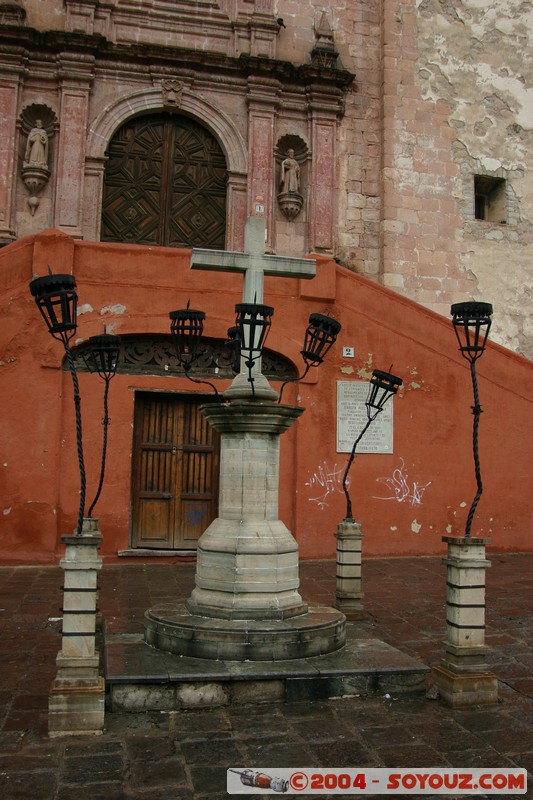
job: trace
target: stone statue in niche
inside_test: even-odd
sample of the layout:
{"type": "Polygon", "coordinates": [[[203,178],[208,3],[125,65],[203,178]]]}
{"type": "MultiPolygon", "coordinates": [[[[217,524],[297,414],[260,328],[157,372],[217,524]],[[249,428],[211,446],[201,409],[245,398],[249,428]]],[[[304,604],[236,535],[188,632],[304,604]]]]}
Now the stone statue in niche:
{"type": "Polygon", "coordinates": [[[32,128],[28,135],[25,153],[23,163],[23,168],[36,166],[41,168],[48,169],[48,146],[49,140],[47,131],[42,126],[42,122],[39,118],[36,122],[36,127],[32,128]]]}
{"type": "Polygon", "coordinates": [[[50,154],[49,146],[57,123],[56,115],[48,106],[41,104],[33,104],[24,109],[21,115],[20,122],[22,134],[27,134],[25,145],[21,155],[21,177],[29,194],[28,203],[32,217],[40,203],[38,195],[47,184],[51,173],[49,168],[50,154]]]}
{"type": "Polygon", "coordinates": [[[295,152],[292,148],[287,150],[286,156],[281,163],[280,192],[278,195],[278,204],[282,212],[287,220],[291,221],[297,216],[301,209],[303,204],[303,197],[300,191],[300,166],[295,157],[295,152]]]}
{"type": "Polygon", "coordinates": [[[294,149],[288,149],[286,158],[282,161],[281,168],[281,192],[284,193],[292,192],[299,193],[300,185],[300,168],[298,163],[294,157],[294,149]]]}

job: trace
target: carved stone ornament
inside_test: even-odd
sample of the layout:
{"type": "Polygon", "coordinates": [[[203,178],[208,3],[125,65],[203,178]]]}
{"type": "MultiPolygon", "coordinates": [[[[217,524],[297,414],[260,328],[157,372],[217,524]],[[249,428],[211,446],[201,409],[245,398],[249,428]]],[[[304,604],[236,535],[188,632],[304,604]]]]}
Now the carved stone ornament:
{"type": "Polygon", "coordinates": [[[164,107],[174,107],[179,108],[181,105],[184,86],[178,79],[165,78],[161,81],[163,104],[164,107]]]}
{"type": "MultiPolygon", "coordinates": [[[[162,334],[152,336],[134,334],[121,336],[121,346],[116,370],[117,374],[164,376],[183,376],[183,371],[178,362],[171,336],[162,334]]],[[[204,337],[199,347],[197,357],[190,372],[193,378],[230,379],[234,376],[231,364],[231,355],[223,340],[204,337]]],[[[287,358],[266,349],[263,352],[263,372],[269,380],[285,380],[293,377],[297,374],[294,365],[287,358]]],[[[74,359],[78,372],[88,372],[82,353],[89,347],[84,342],[74,349],[74,359]]],[[[63,368],[68,370],[68,363],[65,359],[63,368]]]]}
{"type": "Polygon", "coordinates": [[[28,202],[32,217],[40,202],[38,195],[47,184],[51,173],[49,167],[49,146],[50,140],[53,136],[57,121],[55,114],[48,106],[38,104],[34,104],[24,109],[21,115],[20,123],[22,135],[26,137],[24,151],[22,157],[21,177],[30,196],[28,202]]]}
{"type": "Polygon", "coordinates": [[[278,204],[283,214],[288,221],[294,220],[300,212],[303,205],[303,196],[296,192],[287,192],[278,194],[278,204]]]}

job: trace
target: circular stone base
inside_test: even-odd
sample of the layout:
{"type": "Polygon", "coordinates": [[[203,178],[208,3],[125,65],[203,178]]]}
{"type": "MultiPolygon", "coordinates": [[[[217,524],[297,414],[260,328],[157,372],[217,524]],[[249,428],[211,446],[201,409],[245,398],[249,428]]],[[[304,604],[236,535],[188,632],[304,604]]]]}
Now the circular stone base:
{"type": "Polygon", "coordinates": [[[344,646],[346,635],[346,617],[338,610],[324,606],[311,607],[306,614],[283,620],[227,620],[196,616],[189,613],[183,604],[168,603],[152,607],[145,614],[145,641],[160,650],[184,656],[216,660],[241,661],[273,661],[312,657],[335,651],[344,646]]]}

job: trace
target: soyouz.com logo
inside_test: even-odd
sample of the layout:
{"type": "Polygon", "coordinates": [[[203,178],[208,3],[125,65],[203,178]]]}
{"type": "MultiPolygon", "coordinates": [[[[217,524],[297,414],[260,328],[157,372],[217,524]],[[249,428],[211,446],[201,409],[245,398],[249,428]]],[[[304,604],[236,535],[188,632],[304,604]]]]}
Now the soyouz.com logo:
{"type": "Polygon", "coordinates": [[[357,769],[337,768],[265,769],[237,767],[227,769],[227,791],[231,794],[256,794],[258,789],[263,793],[282,794],[288,793],[295,794],[350,794],[365,795],[386,794],[397,795],[452,794],[485,795],[488,791],[492,795],[525,794],[527,790],[527,773],[525,769],[457,769],[447,768],[399,769],[357,769]]]}

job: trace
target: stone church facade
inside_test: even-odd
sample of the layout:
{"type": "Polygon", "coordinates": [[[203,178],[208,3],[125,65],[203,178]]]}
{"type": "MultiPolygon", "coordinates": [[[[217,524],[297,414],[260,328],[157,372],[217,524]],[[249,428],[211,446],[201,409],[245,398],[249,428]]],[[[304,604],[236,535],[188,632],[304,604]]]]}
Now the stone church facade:
{"type": "Polygon", "coordinates": [[[474,0],[348,0],[319,4],[306,0],[11,0],[0,4],[0,241],[3,245],[53,227],[79,240],[242,249],[245,218],[257,214],[267,218],[267,252],[300,256],[315,253],[333,256],[340,264],[446,316],[451,303],[471,297],[494,303],[493,339],[531,358],[531,298],[533,275],[530,252],[533,209],[531,62],[531,20],[518,0],[480,4],[474,0]]]}
{"type": "Polygon", "coordinates": [[[265,253],[315,259],[318,272],[313,280],[265,277],[265,300],[276,310],[262,368],[285,404],[303,407],[305,414],[282,438],[279,490],[279,516],[295,536],[302,558],[335,557],[335,532],[346,511],[343,474],[364,402],[345,404],[343,396],[365,396],[373,369],[392,369],[404,383],[392,402],[387,437],[357,455],[353,467],[353,507],[365,533],[365,555],[402,555],[442,553],[442,535],[461,535],[473,485],[470,374],[456,343],[449,317],[450,303],[471,298],[494,303],[494,319],[487,352],[478,368],[484,414],[479,438],[486,492],[476,517],[476,530],[501,550],[531,550],[530,462],[533,390],[531,335],[531,115],[527,53],[531,40],[530,24],[518,1],[488,4],[473,0],[347,0],[319,5],[299,0],[0,0],[0,517],[0,562],[53,562],[62,551],[61,535],[72,530],[81,495],[71,378],[61,346],[47,334],[27,286],[50,269],[75,276],[79,303],[73,354],[78,364],[88,489],[93,494],[102,457],[102,385],[82,364],[87,340],[105,329],[122,337],[119,366],[110,391],[110,440],[104,488],[96,510],[104,533],[103,556],[110,559],[193,557],[199,537],[217,513],[221,447],[202,415],[201,407],[229,386],[233,374],[224,346],[242,291],[242,274],[191,270],[191,248],[243,251],[246,219],[265,218],[265,253]],[[197,376],[210,384],[192,384],[179,367],[170,337],[169,312],[188,305],[207,314],[197,376]],[[342,323],[342,332],[323,365],[302,375],[301,348],[310,313],[330,314],[342,323]]]}

